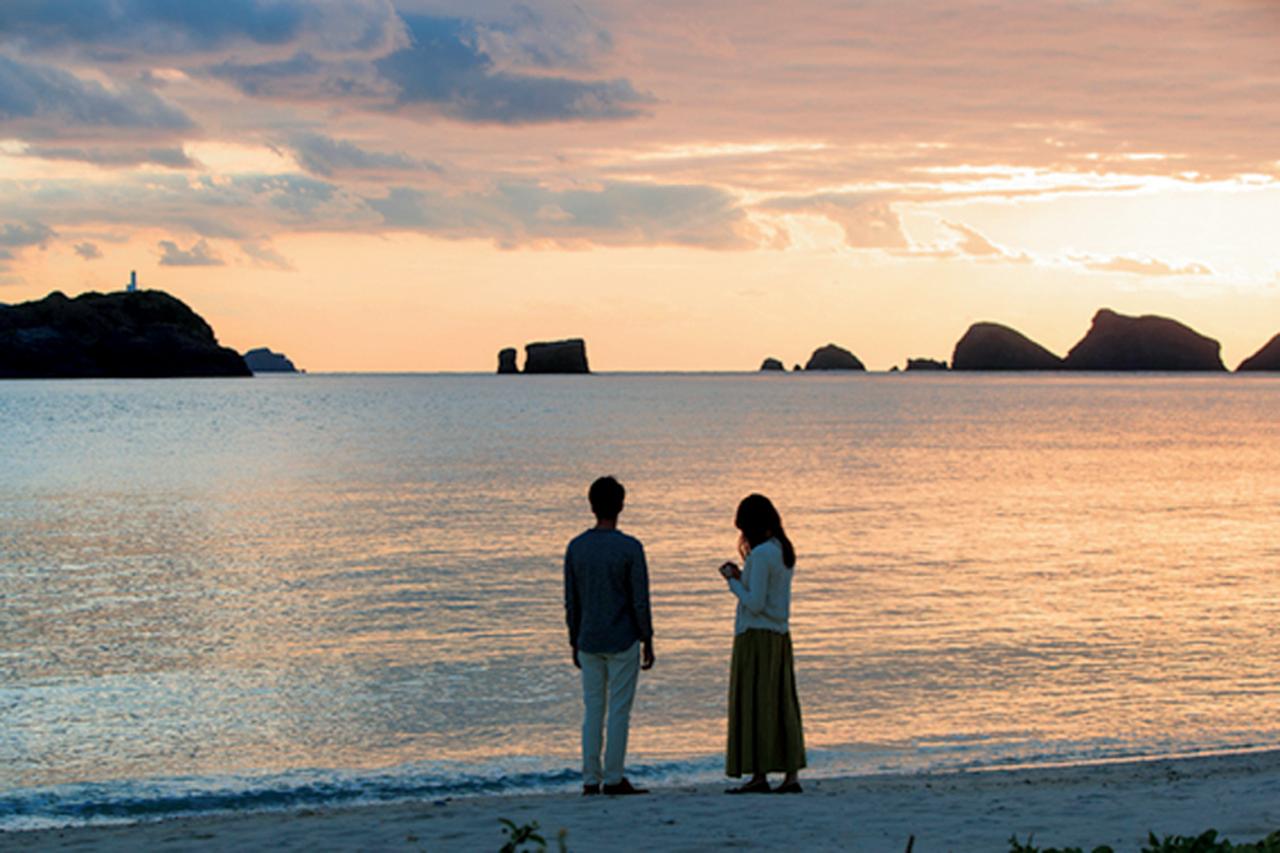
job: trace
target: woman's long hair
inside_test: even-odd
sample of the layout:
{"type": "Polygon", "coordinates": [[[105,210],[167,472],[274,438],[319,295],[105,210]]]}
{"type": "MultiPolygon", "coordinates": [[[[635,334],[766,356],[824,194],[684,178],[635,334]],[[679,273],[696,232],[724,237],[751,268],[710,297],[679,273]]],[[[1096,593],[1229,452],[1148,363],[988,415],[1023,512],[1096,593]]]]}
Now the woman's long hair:
{"type": "Polygon", "coordinates": [[[739,503],[735,519],[735,525],[741,532],[739,550],[744,559],[750,550],[771,538],[776,538],[781,545],[784,565],[789,569],[794,567],[796,559],[794,548],[785,532],[778,512],[772,503],[766,496],[759,494],[750,494],[739,503]]]}

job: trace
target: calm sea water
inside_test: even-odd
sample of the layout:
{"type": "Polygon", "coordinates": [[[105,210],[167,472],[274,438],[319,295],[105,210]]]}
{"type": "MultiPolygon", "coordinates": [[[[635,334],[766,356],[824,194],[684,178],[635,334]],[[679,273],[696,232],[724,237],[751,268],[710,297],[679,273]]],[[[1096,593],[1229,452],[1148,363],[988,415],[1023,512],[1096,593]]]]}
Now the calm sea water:
{"type": "Polygon", "coordinates": [[[239,809],[574,786],[580,704],[561,614],[561,559],[566,541],[590,524],[584,490],[595,475],[615,473],[630,489],[622,526],[645,541],[651,564],[659,665],[642,680],[633,720],[631,776],[655,783],[719,778],[733,603],[715,569],[735,552],[734,507],[751,490],[774,496],[799,551],[792,627],[812,773],[872,772],[1071,761],[1280,746],[1280,379],[1235,376],[623,375],[524,377],[414,375],[261,377],[250,380],[0,382],[0,828],[239,809]]]}

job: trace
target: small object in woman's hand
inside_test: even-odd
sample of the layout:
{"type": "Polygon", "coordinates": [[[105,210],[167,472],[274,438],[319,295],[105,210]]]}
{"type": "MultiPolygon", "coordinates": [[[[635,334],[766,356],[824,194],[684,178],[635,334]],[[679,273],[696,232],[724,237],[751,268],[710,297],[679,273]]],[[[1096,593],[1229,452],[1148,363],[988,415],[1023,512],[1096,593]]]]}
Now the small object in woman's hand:
{"type": "Polygon", "coordinates": [[[720,568],[721,575],[727,580],[739,576],[739,570],[737,565],[732,562],[725,562],[720,568]]]}

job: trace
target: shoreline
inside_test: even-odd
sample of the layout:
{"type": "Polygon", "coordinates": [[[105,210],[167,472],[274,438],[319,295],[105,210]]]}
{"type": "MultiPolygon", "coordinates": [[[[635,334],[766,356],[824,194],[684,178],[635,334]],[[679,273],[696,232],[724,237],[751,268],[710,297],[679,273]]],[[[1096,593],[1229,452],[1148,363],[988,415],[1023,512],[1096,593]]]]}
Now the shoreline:
{"type": "Polygon", "coordinates": [[[22,850],[94,849],[121,853],[139,849],[241,850],[258,848],[349,850],[389,849],[444,851],[497,850],[505,841],[499,820],[506,817],[519,825],[537,821],[551,851],[563,827],[569,851],[763,849],[897,851],[915,837],[915,851],[1006,851],[1012,835],[1047,846],[1113,846],[1117,852],[1140,849],[1149,833],[1195,835],[1212,828],[1235,842],[1255,841],[1280,828],[1280,749],[1177,758],[1137,759],[1061,766],[803,779],[804,795],[727,797],[721,783],[660,788],[646,796],[585,798],[576,793],[501,795],[304,810],[187,817],[155,822],[0,833],[0,848],[22,850]]]}

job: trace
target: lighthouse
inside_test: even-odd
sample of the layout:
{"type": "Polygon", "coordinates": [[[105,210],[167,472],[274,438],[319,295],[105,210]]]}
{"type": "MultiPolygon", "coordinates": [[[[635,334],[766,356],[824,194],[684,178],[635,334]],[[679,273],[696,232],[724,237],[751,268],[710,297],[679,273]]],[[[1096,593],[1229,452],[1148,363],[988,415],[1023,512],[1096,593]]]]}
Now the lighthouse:
{"type": "Polygon", "coordinates": [[[131,271],[130,280],[126,287],[126,292],[132,293],[137,291],[137,275],[136,271],[131,271]]]}

